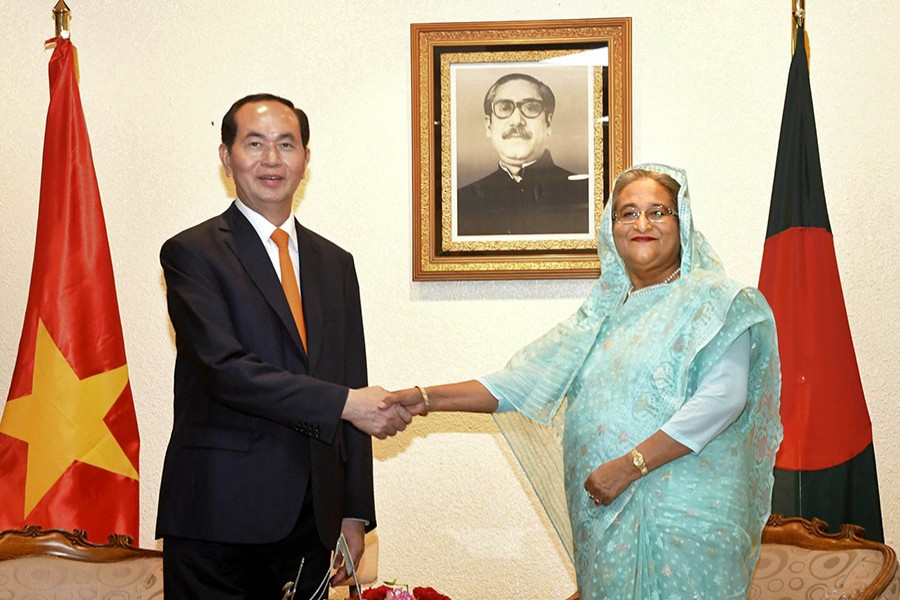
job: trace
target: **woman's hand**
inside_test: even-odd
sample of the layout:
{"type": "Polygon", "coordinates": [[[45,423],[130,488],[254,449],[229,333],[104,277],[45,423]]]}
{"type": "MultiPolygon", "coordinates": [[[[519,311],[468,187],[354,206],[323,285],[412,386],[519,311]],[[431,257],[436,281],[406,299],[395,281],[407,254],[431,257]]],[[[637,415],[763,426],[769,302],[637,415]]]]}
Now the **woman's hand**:
{"type": "MultiPolygon", "coordinates": [[[[641,471],[635,466],[630,453],[600,465],[597,469],[592,472],[585,482],[584,487],[596,505],[609,505],[633,482],[641,477],[641,471]]],[[[651,471],[691,452],[690,448],[676,441],[663,431],[659,430],[634,448],[643,455],[646,467],[651,471]]]]}
{"type": "Polygon", "coordinates": [[[413,416],[425,415],[432,411],[452,411],[482,413],[491,413],[497,410],[498,402],[482,384],[474,379],[466,382],[424,387],[414,387],[390,393],[380,404],[382,409],[392,406],[398,406],[413,416]],[[425,400],[426,394],[430,401],[426,405],[425,400]]]}
{"type": "Polygon", "coordinates": [[[641,473],[634,465],[629,455],[625,455],[602,464],[590,474],[584,484],[584,488],[592,499],[595,505],[609,505],[634,481],[640,478],[641,473]]]}
{"type": "Polygon", "coordinates": [[[394,405],[398,405],[405,408],[412,416],[423,416],[427,415],[427,408],[424,403],[424,398],[417,387],[405,389],[391,392],[386,399],[382,401],[381,407],[384,409],[394,405]]]}

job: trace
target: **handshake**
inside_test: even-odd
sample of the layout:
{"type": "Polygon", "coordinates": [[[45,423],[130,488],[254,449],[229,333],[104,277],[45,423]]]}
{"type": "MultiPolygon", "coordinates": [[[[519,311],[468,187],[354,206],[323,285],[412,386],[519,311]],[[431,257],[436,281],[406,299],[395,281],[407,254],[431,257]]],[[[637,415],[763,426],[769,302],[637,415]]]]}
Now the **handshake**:
{"type": "Polygon", "coordinates": [[[383,439],[404,430],[414,417],[427,415],[428,407],[423,389],[415,387],[392,392],[376,386],[350,390],[342,414],[342,419],[348,421],[362,431],[379,439],[383,439]]]}

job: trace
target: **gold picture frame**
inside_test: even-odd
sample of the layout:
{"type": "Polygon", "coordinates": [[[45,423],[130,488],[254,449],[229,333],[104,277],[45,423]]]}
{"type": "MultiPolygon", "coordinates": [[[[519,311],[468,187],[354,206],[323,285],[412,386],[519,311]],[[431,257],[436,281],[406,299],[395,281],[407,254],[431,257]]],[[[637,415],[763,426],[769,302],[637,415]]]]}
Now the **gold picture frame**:
{"type": "MultiPolygon", "coordinates": [[[[631,163],[631,19],[625,18],[571,20],[411,24],[412,127],[413,135],[413,280],[450,280],[594,278],[600,273],[596,250],[596,227],[613,179],[631,163]],[[502,143],[508,133],[502,131],[491,90],[502,91],[501,84],[514,80],[539,90],[535,131],[516,129],[510,136],[521,135],[538,158],[525,163],[522,172],[504,166],[502,143]],[[531,183],[531,163],[557,179],[531,183]]],[[[505,101],[514,118],[524,120],[521,103],[505,101]]]]}

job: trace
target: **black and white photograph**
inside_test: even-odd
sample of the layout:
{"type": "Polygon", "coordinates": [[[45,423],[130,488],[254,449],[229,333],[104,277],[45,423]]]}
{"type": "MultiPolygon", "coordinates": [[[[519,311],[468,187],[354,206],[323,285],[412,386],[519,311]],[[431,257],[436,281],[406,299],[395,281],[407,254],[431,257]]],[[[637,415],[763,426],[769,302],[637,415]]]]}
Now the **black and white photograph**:
{"type": "Polygon", "coordinates": [[[595,277],[598,272],[596,229],[612,180],[631,163],[631,37],[629,20],[612,18],[565,21],[524,22],[469,22],[412,24],[411,72],[414,91],[412,101],[413,161],[413,280],[572,278],[595,277]]]}
{"type": "Polygon", "coordinates": [[[502,65],[462,64],[451,69],[453,140],[452,146],[455,202],[453,214],[454,236],[463,239],[472,236],[529,238],[533,236],[555,238],[591,235],[593,218],[592,164],[593,80],[589,66],[560,66],[529,63],[511,63],[502,65]]]}

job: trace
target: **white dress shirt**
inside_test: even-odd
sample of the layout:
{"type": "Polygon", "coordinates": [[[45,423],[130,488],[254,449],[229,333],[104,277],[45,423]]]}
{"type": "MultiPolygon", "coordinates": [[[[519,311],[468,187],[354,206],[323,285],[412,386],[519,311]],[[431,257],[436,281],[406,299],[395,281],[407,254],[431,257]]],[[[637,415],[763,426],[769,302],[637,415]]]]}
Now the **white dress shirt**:
{"type": "MultiPolygon", "coordinates": [[[[271,236],[276,227],[263,216],[246,206],[241,200],[236,198],[235,203],[236,207],[247,219],[253,227],[263,244],[269,257],[279,281],[281,280],[281,273],[279,251],[277,246],[271,236]]],[[[289,236],[289,252],[294,273],[299,273],[299,253],[297,235],[293,213],[277,228],[284,230],[289,236]]],[[[298,288],[300,287],[298,277],[298,288]]]]}

